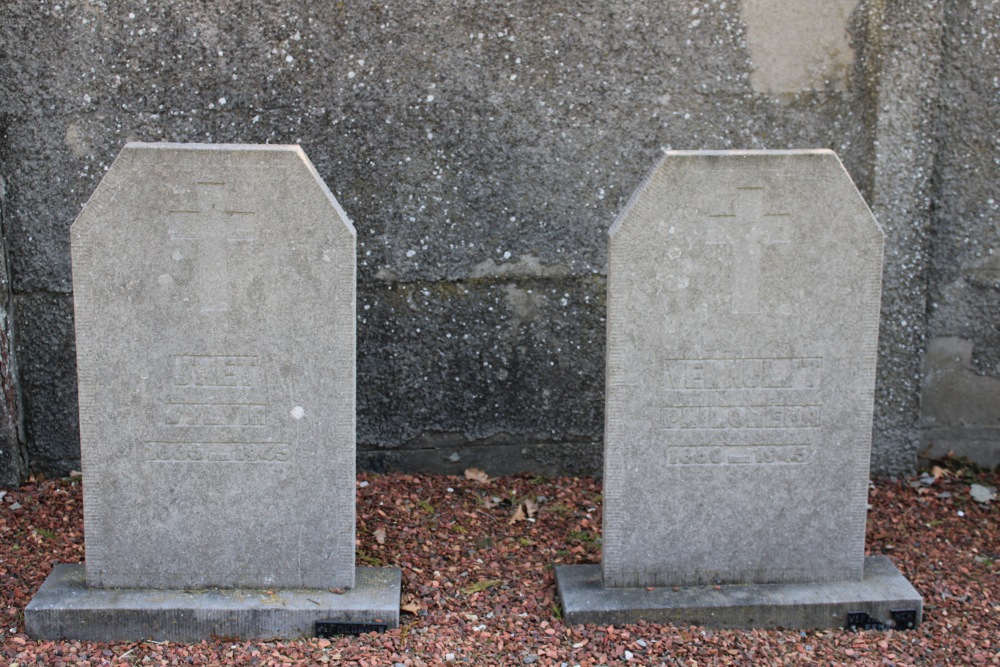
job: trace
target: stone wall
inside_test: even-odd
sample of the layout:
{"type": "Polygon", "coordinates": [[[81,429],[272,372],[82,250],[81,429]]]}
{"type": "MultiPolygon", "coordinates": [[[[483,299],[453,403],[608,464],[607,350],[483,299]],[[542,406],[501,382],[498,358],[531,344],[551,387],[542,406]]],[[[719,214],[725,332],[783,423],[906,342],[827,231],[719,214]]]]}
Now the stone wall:
{"type": "Polygon", "coordinates": [[[358,445],[364,467],[455,470],[477,463],[494,472],[599,473],[603,417],[606,230],[663,149],[832,147],[841,157],[888,233],[873,471],[896,475],[914,468],[921,439],[920,391],[925,335],[959,336],[976,344],[967,372],[996,377],[997,290],[961,238],[971,234],[980,253],[996,247],[996,208],[987,191],[996,180],[996,3],[957,3],[961,11],[945,12],[942,4],[901,0],[845,0],[815,5],[787,0],[615,1],[598,3],[444,0],[385,3],[225,0],[134,3],[8,1],[0,20],[0,102],[9,204],[5,238],[9,245],[27,440],[32,468],[56,474],[79,466],[68,227],[126,140],[301,144],[357,226],[359,258],[358,445]],[[947,307],[930,307],[954,283],[963,295],[947,307]],[[971,164],[964,147],[979,146],[971,164]]]}

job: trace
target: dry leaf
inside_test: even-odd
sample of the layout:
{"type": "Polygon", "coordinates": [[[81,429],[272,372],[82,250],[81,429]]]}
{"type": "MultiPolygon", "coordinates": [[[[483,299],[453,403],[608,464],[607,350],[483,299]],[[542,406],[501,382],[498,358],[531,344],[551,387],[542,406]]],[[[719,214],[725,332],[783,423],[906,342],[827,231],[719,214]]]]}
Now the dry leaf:
{"type": "Polygon", "coordinates": [[[501,504],[501,499],[497,497],[491,497],[483,500],[483,504],[485,509],[489,510],[495,508],[501,504]]]}
{"type": "Polygon", "coordinates": [[[378,528],[373,531],[375,539],[378,544],[385,544],[386,538],[386,532],[384,528],[378,528]]]}
{"type": "Polygon", "coordinates": [[[491,580],[481,580],[468,586],[462,590],[467,594],[471,594],[484,591],[491,588],[501,585],[504,581],[497,579],[491,580]]]}
{"type": "Polygon", "coordinates": [[[329,588],[328,591],[333,594],[339,595],[343,595],[345,593],[345,589],[341,588],[329,588]]]}
{"type": "Polygon", "coordinates": [[[944,468],[934,465],[931,470],[931,474],[935,480],[935,481],[943,476],[947,476],[947,472],[944,468]]]}
{"type": "Polygon", "coordinates": [[[486,472],[478,468],[473,467],[465,470],[464,474],[466,478],[478,482],[485,483],[489,481],[489,477],[486,472]]]}
{"type": "Polygon", "coordinates": [[[519,521],[523,521],[527,518],[525,513],[523,504],[519,504],[516,509],[514,513],[508,522],[509,524],[513,524],[519,521]]]}
{"type": "Polygon", "coordinates": [[[527,516],[527,518],[534,518],[538,511],[538,505],[536,500],[532,498],[526,498],[524,501],[524,505],[527,516]]]}
{"type": "Polygon", "coordinates": [[[400,608],[401,611],[409,614],[416,615],[419,613],[420,608],[418,602],[413,601],[401,605],[400,608]]]}

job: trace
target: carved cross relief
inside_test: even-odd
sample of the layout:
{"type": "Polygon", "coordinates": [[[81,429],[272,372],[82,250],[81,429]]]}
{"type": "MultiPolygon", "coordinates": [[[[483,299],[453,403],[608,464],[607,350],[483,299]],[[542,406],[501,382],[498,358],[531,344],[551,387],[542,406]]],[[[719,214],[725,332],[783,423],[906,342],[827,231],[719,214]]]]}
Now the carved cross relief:
{"type": "Polygon", "coordinates": [[[236,244],[255,241],[254,211],[242,210],[234,206],[227,194],[227,183],[219,181],[203,181],[194,183],[191,205],[168,210],[168,235],[175,243],[194,244],[195,280],[198,286],[200,309],[203,313],[224,312],[229,310],[231,281],[229,267],[229,248],[236,244]]]}
{"type": "Polygon", "coordinates": [[[760,306],[761,259],[765,245],[789,243],[789,231],[786,220],[791,214],[782,212],[764,212],[764,187],[741,186],[736,188],[737,192],[732,211],[708,216],[707,243],[732,246],[732,289],[731,312],[735,314],[753,314],[759,312],[760,306]]]}

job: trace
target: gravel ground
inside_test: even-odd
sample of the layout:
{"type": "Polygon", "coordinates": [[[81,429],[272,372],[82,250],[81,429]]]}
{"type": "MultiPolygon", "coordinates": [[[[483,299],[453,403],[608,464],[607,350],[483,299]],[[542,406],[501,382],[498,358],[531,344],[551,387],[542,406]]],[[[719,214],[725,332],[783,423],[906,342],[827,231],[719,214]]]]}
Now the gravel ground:
{"type": "Polygon", "coordinates": [[[600,561],[601,486],[593,479],[510,477],[491,479],[471,469],[465,477],[399,474],[358,476],[358,564],[391,564],[403,568],[403,611],[399,630],[351,638],[264,642],[208,641],[193,645],[155,642],[110,644],[66,641],[33,641],[23,633],[23,609],[55,562],[80,562],[83,557],[81,482],[72,480],[36,481],[0,498],[0,566],[2,630],[0,665],[305,665],[414,666],[447,664],[490,665],[825,665],[1000,665],[1000,531],[997,500],[976,501],[984,491],[971,484],[1000,487],[1000,473],[979,473],[953,465],[917,479],[875,482],[871,488],[867,546],[871,553],[887,553],[925,598],[925,621],[916,631],[725,631],[646,624],[623,626],[568,626],[560,620],[552,564],[600,561]]]}

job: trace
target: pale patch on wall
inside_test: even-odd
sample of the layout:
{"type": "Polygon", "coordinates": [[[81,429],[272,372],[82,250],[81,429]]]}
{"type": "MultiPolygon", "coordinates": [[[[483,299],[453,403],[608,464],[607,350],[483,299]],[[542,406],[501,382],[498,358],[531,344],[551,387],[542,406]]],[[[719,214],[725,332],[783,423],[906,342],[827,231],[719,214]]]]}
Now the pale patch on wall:
{"type": "Polygon", "coordinates": [[[91,146],[84,138],[77,123],[73,122],[68,125],[65,136],[65,141],[73,156],[78,159],[82,158],[91,151],[91,146]]]}
{"type": "Polygon", "coordinates": [[[742,17],[747,27],[747,42],[752,62],[751,84],[757,92],[778,96],[812,90],[846,90],[849,71],[855,57],[848,34],[849,20],[859,0],[825,0],[821,2],[803,2],[799,0],[742,0],[742,17]]]}

